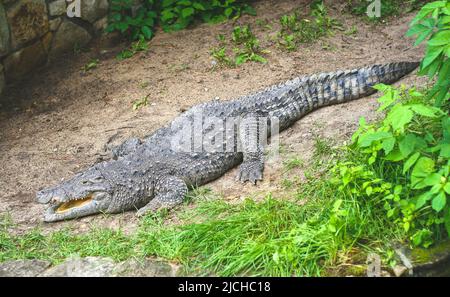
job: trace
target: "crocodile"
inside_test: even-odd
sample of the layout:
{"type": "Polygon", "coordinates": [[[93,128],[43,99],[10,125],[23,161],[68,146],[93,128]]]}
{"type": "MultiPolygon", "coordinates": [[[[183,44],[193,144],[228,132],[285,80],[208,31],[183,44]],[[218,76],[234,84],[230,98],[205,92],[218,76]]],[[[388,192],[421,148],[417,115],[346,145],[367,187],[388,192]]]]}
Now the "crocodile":
{"type": "Polygon", "coordinates": [[[200,186],[218,178],[234,167],[239,165],[237,181],[255,183],[263,178],[264,158],[265,140],[275,132],[272,128],[275,122],[278,130],[282,131],[310,112],[324,106],[345,102],[367,96],[376,92],[373,86],[378,83],[391,84],[414,70],[420,64],[416,62],[399,62],[366,66],[351,70],[330,72],[299,77],[267,88],[258,92],[232,100],[216,100],[195,105],[175,118],[172,122],[141,139],[132,138],[112,149],[112,158],[97,163],[55,186],[38,191],[36,195],[37,202],[48,205],[43,217],[44,222],[51,222],[77,218],[100,213],[118,213],[136,209],[138,217],[161,209],[170,209],[182,202],[190,187],[200,186]]]}

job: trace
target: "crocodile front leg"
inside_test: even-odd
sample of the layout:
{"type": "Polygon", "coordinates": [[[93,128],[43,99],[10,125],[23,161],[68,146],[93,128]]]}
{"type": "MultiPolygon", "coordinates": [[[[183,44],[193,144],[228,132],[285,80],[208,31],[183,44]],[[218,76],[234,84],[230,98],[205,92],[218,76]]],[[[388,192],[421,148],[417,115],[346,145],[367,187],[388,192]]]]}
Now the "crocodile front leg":
{"type": "Polygon", "coordinates": [[[168,176],[159,180],[155,186],[155,196],[148,204],[141,208],[137,212],[137,216],[141,217],[142,216],[150,212],[154,212],[160,209],[169,209],[181,203],[187,193],[187,187],[184,181],[177,177],[173,176],[168,176]]]}
{"type": "Polygon", "coordinates": [[[263,180],[264,158],[264,148],[263,143],[265,143],[264,136],[267,140],[267,122],[265,118],[254,115],[250,115],[249,117],[245,118],[240,125],[239,134],[239,138],[242,146],[243,156],[243,162],[239,168],[238,174],[236,179],[242,182],[249,181],[256,184],[257,180],[263,180]]]}

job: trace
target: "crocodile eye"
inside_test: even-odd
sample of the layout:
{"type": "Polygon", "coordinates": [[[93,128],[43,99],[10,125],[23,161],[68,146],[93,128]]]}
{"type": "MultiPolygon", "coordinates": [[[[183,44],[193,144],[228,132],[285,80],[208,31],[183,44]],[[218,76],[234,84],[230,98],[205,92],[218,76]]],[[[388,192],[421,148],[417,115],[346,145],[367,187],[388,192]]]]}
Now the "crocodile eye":
{"type": "Polygon", "coordinates": [[[97,183],[99,182],[102,181],[102,177],[100,176],[98,176],[96,177],[90,180],[92,181],[90,182],[97,183]]]}

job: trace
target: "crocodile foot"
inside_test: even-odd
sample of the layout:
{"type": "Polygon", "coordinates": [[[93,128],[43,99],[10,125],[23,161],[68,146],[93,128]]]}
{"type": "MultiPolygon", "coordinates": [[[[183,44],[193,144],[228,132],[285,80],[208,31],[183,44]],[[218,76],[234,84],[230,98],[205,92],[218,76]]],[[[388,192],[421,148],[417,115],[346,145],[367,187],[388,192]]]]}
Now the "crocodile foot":
{"type": "Polygon", "coordinates": [[[236,179],[244,183],[244,182],[249,181],[253,183],[254,184],[256,184],[258,180],[262,180],[263,176],[263,174],[264,164],[259,160],[254,160],[250,161],[246,161],[240,165],[238,174],[236,179]]]}

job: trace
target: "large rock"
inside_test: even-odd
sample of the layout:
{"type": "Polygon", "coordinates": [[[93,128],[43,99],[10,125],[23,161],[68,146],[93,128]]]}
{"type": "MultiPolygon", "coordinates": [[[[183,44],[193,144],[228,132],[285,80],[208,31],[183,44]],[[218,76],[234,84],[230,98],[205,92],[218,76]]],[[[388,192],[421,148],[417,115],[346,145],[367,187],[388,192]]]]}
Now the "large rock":
{"type": "Polygon", "coordinates": [[[176,272],[171,265],[166,262],[162,261],[147,259],[138,260],[136,259],[131,259],[118,264],[113,271],[112,276],[121,276],[152,277],[168,277],[175,276],[176,272]]]}
{"type": "Polygon", "coordinates": [[[13,53],[7,56],[4,61],[5,73],[6,80],[9,82],[21,79],[25,77],[33,70],[46,63],[47,59],[47,54],[43,45],[41,41],[39,40],[31,45],[27,47],[13,53]]]}
{"type": "Polygon", "coordinates": [[[85,46],[91,39],[91,35],[84,29],[68,20],[64,20],[55,34],[53,41],[52,47],[50,52],[52,57],[59,55],[65,52],[72,51],[76,45],[81,46],[85,46]]]}
{"type": "Polygon", "coordinates": [[[92,23],[97,20],[103,17],[107,14],[109,5],[107,0],[83,0],[81,3],[81,18],[92,23]]]}
{"type": "Polygon", "coordinates": [[[59,277],[63,276],[72,277],[101,277],[110,276],[113,270],[115,265],[113,260],[109,258],[97,257],[88,257],[84,258],[71,258],[67,260],[61,264],[53,267],[47,270],[38,276],[53,277],[59,277]]]}
{"type": "Polygon", "coordinates": [[[16,49],[28,42],[44,35],[49,29],[49,25],[45,0],[24,0],[18,2],[7,11],[7,18],[10,25],[11,35],[11,44],[13,49],[16,49]]]}
{"type": "Polygon", "coordinates": [[[96,34],[100,34],[104,33],[105,30],[108,25],[108,18],[109,17],[105,16],[94,23],[93,26],[96,34]]]}
{"type": "Polygon", "coordinates": [[[438,243],[427,249],[416,248],[410,251],[409,256],[413,265],[413,274],[416,276],[424,276],[428,277],[433,276],[450,276],[450,239],[442,242],[438,243]]]}
{"type": "Polygon", "coordinates": [[[66,0],[57,0],[50,3],[49,4],[49,12],[51,16],[57,16],[68,13],[67,12],[67,7],[66,0]]]}
{"type": "Polygon", "coordinates": [[[60,18],[56,18],[49,21],[49,27],[50,31],[56,31],[59,27],[59,26],[61,23],[62,19],[60,18]]]}
{"type": "Polygon", "coordinates": [[[6,20],[6,16],[3,5],[0,2],[0,57],[8,53],[10,40],[9,37],[9,30],[8,25],[6,20]]]}
{"type": "Polygon", "coordinates": [[[36,260],[14,260],[0,263],[0,277],[33,277],[38,275],[47,269],[50,265],[50,263],[46,261],[36,260]]]}
{"type": "Polygon", "coordinates": [[[3,70],[3,66],[4,65],[0,64],[0,97],[4,89],[5,85],[5,79],[3,70]]]}

